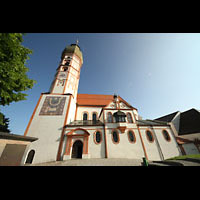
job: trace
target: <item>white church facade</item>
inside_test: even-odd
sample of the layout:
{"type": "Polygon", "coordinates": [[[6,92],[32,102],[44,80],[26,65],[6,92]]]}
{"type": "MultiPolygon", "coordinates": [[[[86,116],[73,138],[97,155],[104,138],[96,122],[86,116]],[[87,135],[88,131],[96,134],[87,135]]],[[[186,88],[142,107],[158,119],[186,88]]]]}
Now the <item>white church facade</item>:
{"type": "Polygon", "coordinates": [[[31,143],[26,149],[22,160],[22,164],[29,163],[38,163],[64,160],[80,158],[84,159],[99,158],[118,158],[141,159],[144,157],[149,160],[163,160],[172,157],[182,155],[176,140],[173,129],[170,123],[153,120],[141,120],[138,116],[138,110],[132,106],[121,97],[117,95],[79,94],[78,89],[81,68],[83,63],[83,56],[79,46],[76,44],[72,44],[66,47],[62,53],[61,60],[54,79],[48,93],[42,93],[35,108],[25,131],[24,136],[28,136],[38,138],[38,140],[31,143]]]}

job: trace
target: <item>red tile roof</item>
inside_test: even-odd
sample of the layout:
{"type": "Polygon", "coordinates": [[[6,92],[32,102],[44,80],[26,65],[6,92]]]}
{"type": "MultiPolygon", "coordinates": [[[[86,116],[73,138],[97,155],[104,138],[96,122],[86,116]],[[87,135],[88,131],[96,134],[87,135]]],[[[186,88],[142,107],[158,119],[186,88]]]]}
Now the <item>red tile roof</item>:
{"type": "MultiPolygon", "coordinates": [[[[92,94],[78,94],[77,97],[77,103],[78,105],[93,106],[100,106],[104,107],[108,105],[112,100],[113,102],[113,95],[108,95],[92,94]]],[[[119,100],[125,103],[126,105],[132,107],[130,108],[134,108],[123,99],[119,96],[118,95],[119,100]]]]}

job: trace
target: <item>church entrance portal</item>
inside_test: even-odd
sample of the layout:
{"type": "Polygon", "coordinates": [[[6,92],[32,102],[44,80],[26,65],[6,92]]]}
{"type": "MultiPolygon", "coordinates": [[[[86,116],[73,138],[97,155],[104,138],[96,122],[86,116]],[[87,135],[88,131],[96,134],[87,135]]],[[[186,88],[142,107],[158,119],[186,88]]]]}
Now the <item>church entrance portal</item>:
{"type": "Polygon", "coordinates": [[[83,146],[83,145],[82,141],[78,140],[74,142],[72,149],[72,158],[82,158],[83,146]]]}

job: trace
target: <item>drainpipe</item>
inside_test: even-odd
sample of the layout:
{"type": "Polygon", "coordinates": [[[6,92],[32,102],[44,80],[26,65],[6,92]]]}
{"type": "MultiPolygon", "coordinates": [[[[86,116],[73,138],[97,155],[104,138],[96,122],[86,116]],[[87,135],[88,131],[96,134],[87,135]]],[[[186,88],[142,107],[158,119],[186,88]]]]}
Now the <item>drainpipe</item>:
{"type": "Polygon", "coordinates": [[[104,136],[105,150],[105,158],[108,158],[107,143],[107,139],[106,130],[106,126],[105,128],[106,124],[105,117],[104,108],[103,111],[103,119],[104,125],[103,123],[104,131],[104,136]]]}

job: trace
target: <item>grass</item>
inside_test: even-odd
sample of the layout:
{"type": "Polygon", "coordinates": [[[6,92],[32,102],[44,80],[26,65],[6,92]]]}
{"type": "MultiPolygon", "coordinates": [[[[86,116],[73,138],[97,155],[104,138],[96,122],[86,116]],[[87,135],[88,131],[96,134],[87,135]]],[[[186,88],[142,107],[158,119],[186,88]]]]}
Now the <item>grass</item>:
{"type": "Polygon", "coordinates": [[[196,158],[200,159],[200,154],[190,154],[192,155],[187,155],[179,156],[167,159],[168,160],[177,160],[181,159],[182,161],[182,159],[191,158],[196,158]]]}

